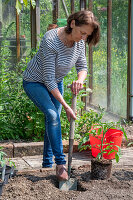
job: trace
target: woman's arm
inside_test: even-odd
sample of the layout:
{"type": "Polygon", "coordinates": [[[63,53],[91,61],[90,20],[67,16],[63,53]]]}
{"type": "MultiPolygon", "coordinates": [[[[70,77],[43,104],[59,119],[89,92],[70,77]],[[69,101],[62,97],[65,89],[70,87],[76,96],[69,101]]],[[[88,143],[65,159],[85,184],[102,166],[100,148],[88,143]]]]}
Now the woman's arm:
{"type": "Polygon", "coordinates": [[[55,88],[55,89],[51,91],[52,95],[61,103],[65,110],[67,115],[68,121],[70,121],[70,118],[76,119],[76,118],[75,114],[71,108],[65,101],[63,97],[58,89],[59,88],[55,88]]]}
{"type": "MultiPolygon", "coordinates": [[[[55,88],[55,89],[51,91],[52,95],[61,103],[65,110],[67,115],[68,120],[70,121],[71,116],[73,119],[77,119],[76,118],[75,114],[71,108],[65,101],[63,97],[58,89],[59,88],[55,88]]],[[[85,71],[80,71],[78,74],[78,80],[74,81],[73,80],[71,91],[72,89],[72,91],[76,96],[79,92],[83,87],[83,83],[87,75],[87,72],[85,71]]]]}
{"type": "Polygon", "coordinates": [[[82,88],[83,87],[83,83],[87,76],[88,70],[87,66],[87,62],[85,54],[85,43],[83,42],[82,50],[81,51],[77,61],[76,60],[76,64],[75,64],[78,76],[78,80],[74,81],[73,80],[72,87],[72,91],[76,96],[82,88]]]}

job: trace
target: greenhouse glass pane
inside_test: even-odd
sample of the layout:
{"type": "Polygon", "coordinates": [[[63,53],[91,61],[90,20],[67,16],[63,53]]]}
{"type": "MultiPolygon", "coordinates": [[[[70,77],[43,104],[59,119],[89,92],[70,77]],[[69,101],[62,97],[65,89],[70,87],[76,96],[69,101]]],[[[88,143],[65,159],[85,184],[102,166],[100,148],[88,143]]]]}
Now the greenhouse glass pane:
{"type": "Polygon", "coordinates": [[[126,117],[127,103],[127,65],[128,45],[128,0],[113,0],[112,3],[112,47],[111,52],[112,56],[111,65],[111,73],[112,71],[111,78],[111,111],[114,113],[119,115],[123,117],[126,117]]]}
{"type": "Polygon", "coordinates": [[[48,25],[53,23],[53,19],[52,8],[53,10],[52,0],[41,0],[39,1],[40,7],[40,37],[42,38],[45,33],[46,33],[48,26],[48,25]]]}
{"type": "Polygon", "coordinates": [[[16,37],[16,16],[15,1],[9,1],[7,4],[5,0],[0,0],[0,55],[1,59],[5,58],[9,58],[9,64],[13,64],[14,62],[14,57],[16,60],[16,54],[14,54],[13,42],[15,37],[16,37]]]}
{"type": "Polygon", "coordinates": [[[29,3],[27,7],[23,6],[23,3],[22,5],[22,9],[20,15],[19,13],[19,18],[20,34],[20,53],[21,57],[28,56],[30,54],[31,50],[31,27],[30,12],[30,5],[29,3]]]}
{"type": "Polygon", "coordinates": [[[100,23],[101,29],[101,38],[99,44],[96,46],[98,47],[93,48],[93,90],[92,101],[95,106],[99,105],[105,108],[106,108],[107,102],[107,0],[96,0],[94,1],[93,2],[93,11],[95,15],[100,23]]]}
{"type": "MultiPolygon", "coordinates": [[[[111,80],[110,109],[109,111],[114,114],[118,115],[122,117],[126,117],[127,107],[127,66],[128,44],[128,0],[112,0],[112,27],[111,50],[111,80]]],[[[108,0],[93,0],[93,12],[97,17],[100,23],[101,29],[101,38],[98,46],[93,48],[93,88],[92,101],[92,105],[97,106],[99,105],[107,110],[107,4],[108,0]]],[[[87,102],[89,102],[89,98],[87,98],[87,102]]]]}
{"type": "MultiPolygon", "coordinates": [[[[63,19],[61,18],[67,18],[64,8],[62,1],[60,1],[59,10],[59,18],[63,19]]],[[[64,0],[64,4],[65,3],[68,14],[69,16],[71,13],[71,7],[70,0],[64,0]]]]}
{"type": "Polygon", "coordinates": [[[80,1],[79,0],[75,0],[74,5],[75,3],[75,12],[78,12],[80,9],[80,1]]]}

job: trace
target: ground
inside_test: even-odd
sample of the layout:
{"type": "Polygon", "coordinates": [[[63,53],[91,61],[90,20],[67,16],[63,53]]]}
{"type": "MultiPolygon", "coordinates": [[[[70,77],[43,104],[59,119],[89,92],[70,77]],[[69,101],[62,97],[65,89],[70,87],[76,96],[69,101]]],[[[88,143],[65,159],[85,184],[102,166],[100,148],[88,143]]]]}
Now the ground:
{"type": "Polygon", "coordinates": [[[4,186],[2,195],[1,200],[15,200],[13,199],[20,200],[49,200],[47,199],[54,200],[87,200],[85,199],[94,200],[101,200],[99,199],[106,200],[133,200],[133,169],[116,169],[118,170],[113,169],[112,172],[111,178],[107,180],[91,180],[90,175],[90,166],[82,166],[77,169],[73,169],[73,174],[78,180],[78,191],[61,191],[58,187],[58,182],[56,178],[54,170],[40,172],[36,171],[37,172],[31,172],[23,174],[19,174],[13,178],[9,180],[9,183],[4,186]]]}
{"type": "MultiPolygon", "coordinates": [[[[4,186],[2,195],[0,199],[1,200],[49,200],[47,199],[54,200],[88,200],[86,199],[93,200],[133,200],[133,168],[127,166],[126,168],[115,168],[113,165],[111,177],[107,180],[91,180],[90,171],[90,165],[85,165],[87,166],[82,166],[78,168],[73,168],[72,172],[73,176],[77,178],[78,182],[78,191],[67,191],[67,192],[59,190],[58,182],[56,178],[54,170],[46,170],[30,172],[26,172],[21,174],[17,174],[15,177],[10,179],[8,184],[4,186]]],[[[129,138],[132,136],[133,126],[126,126],[125,129],[129,138]]]]}

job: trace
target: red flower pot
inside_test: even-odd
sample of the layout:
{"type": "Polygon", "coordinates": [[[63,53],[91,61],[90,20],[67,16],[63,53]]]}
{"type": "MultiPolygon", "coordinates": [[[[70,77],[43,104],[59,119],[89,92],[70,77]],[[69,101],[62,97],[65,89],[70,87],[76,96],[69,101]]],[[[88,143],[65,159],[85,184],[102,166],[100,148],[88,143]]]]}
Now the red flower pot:
{"type": "MultiPolygon", "coordinates": [[[[112,152],[112,153],[108,155],[109,151],[110,153],[111,149],[113,149],[117,151],[118,151],[118,147],[114,146],[116,145],[120,147],[121,147],[122,140],[123,134],[123,132],[119,130],[115,129],[110,129],[106,132],[103,144],[103,149],[107,147],[106,143],[108,143],[113,146],[110,148],[110,150],[105,150],[107,153],[103,153],[103,157],[106,159],[114,159],[115,157],[115,153],[117,152],[112,152]]],[[[101,140],[103,136],[103,134],[98,135],[94,136],[91,133],[90,135],[90,142],[92,154],[93,157],[96,157],[101,151],[100,152],[101,144],[101,140]]],[[[99,128],[95,129],[97,134],[99,128]]]]}

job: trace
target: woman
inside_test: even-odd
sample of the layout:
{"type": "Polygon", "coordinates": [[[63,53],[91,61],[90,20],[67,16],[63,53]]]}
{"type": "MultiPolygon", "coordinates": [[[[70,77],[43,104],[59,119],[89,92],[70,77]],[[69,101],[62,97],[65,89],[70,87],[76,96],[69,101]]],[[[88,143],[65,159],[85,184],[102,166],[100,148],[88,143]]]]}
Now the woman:
{"type": "Polygon", "coordinates": [[[77,80],[73,81],[71,91],[76,95],[78,94],[83,85],[83,83],[87,75],[87,64],[85,56],[85,41],[90,45],[95,45],[98,43],[100,35],[99,24],[91,11],[80,11],[71,15],[70,15],[67,21],[67,26],[55,29],[49,30],[44,36],[41,42],[39,50],[37,53],[29,63],[27,68],[24,73],[23,87],[28,96],[40,110],[44,113],[45,117],[45,127],[44,143],[43,160],[42,167],[46,168],[47,167],[51,168],[53,163],[53,155],[55,156],[56,170],[56,175],[59,180],[67,180],[68,176],[65,165],[66,164],[65,155],[63,154],[63,150],[60,119],[61,109],[62,105],[66,112],[68,120],[70,121],[70,118],[76,119],[75,114],[69,105],[65,101],[63,98],[63,79],[75,64],[78,76],[77,80]]]}

